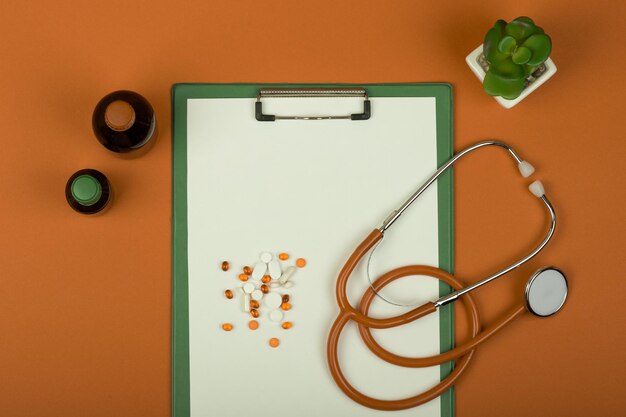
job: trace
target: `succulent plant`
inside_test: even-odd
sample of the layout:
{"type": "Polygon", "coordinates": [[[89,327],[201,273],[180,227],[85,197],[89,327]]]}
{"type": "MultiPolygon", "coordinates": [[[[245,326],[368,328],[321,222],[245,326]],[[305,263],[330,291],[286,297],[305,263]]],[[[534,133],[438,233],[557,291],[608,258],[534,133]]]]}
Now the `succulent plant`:
{"type": "Polygon", "coordinates": [[[498,20],[485,36],[483,47],[483,53],[489,64],[489,68],[483,80],[483,87],[486,93],[493,96],[501,96],[506,99],[515,99],[521,94],[527,77],[531,75],[540,65],[546,61],[551,52],[552,46],[550,37],[528,17],[521,16],[508,23],[503,20],[498,20]]]}

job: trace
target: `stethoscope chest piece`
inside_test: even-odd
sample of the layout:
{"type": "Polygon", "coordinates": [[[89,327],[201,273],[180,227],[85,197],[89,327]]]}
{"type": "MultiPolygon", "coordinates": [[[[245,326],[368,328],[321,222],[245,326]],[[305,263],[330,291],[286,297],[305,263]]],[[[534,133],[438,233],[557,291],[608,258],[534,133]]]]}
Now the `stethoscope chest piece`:
{"type": "Polygon", "coordinates": [[[528,311],[539,317],[545,317],[553,315],[561,309],[565,302],[568,292],[568,285],[566,276],[562,271],[554,267],[544,267],[535,272],[528,281],[525,292],[526,304],[528,311]]]}

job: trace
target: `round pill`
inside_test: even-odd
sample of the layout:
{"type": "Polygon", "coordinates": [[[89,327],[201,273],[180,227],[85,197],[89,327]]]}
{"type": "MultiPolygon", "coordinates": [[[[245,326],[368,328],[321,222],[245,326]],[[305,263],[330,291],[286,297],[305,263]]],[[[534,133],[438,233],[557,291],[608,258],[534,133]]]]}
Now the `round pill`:
{"type": "Polygon", "coordinates": [[[284,294],[282,297],[282,303],[288,303],[290,301],[290,297],[289,294],[284,294]]]}
{"type": "Polygon", "coordinates": [[[296,266],[300,268],[304,268],[306,265],[306,260],[303,258],[298,258],[296,261],[296,266]]]}
{"type": "Polygon", "coordinates": [[[280,253],[278,256],[279,259],[284,261],[289,259],[289,255],[286,253],[280,253]]]}
{"type": "Polygon", "coordinates": [[[277,348],[280,344],[280,342],[278,338],[271,338],[269,341],[269,345],[273,348],[277,348]]]}
{"type": "Polygon", "coordinates": [[[264,275],[261,280],[262,283],[266,284],[270,282],[271,280],[271,276],[267,275],[264,275]]]}
{"type": "Polygon", "coordinates": [[[279,322],[283,319],[284,315],[282,311],[280,310],[273,310],[269,313],[269,317],[271,321],[275,322],[279,322]]]}
{"type": "Polygon", "coordinates": [[[240,274],[239,276],[239,280],[243,282],[248,281],[249,277],[248,275],[244,274],[240,274]]]}
{"type": "Polygon", "coordinates": [[[230,267],[230,265],[228,261],[223,261],[221,265],[221,269],[224,271],[228,271],[230,267]]]}
{"type": "Polygon", "coordinates": [[[258,310],[256,309],[251,309],[250,313],[252,317],[257,318],[261,315],[260,314],[258,310]]]}
{"type": "Polygon", "coordinates": [[[285,322],[281,324],[283,325],[281,325],[283,329],[290,329],[292,327],[292,323],[288,321],[285,322]]]}
{"type": "Polygon", "coordinates": [[[262,284],[264,285],[261,285],[260,290],[265,294],[269,293],[270,289],[266,284],[262,284]]]}
{"type": "Polygon", "coordinates": [[[254,292],[255,290],[255,286],[253,283],[247,282],[248,283],[244,284],[243,289],[244,293],[250,294],[254,292]]]}
{"type": "Polygon", "coordinates": [[[232,291],[233,290],[227,289],[224,293],[226,298],[231,299],[235,296],[234,295],[232,291]]]}
{"type": "Polygon", "coordinates": [[[222,329],[225,331],[231,331],[233,329],[233,325],[229,323],[226,323],[222,324],[222,329]]]}
{"type": "Polygon", "coordinates": [[[258,309],[260,306],[259,302],[256,300],[251,300],[249,304],[251,309],[258,309]]]}
{"type": "Polygon", "coordinates": [[[258,290],[254,290],[251,294],[251,298],[258,301],[262,299],[264,294],[263,293],[262,291],[257,289],[258,290]]]}
{"type": "Polygon", "coordinates": [[[258,321],[256,320],[250,320],[248,324],[248,327],[252,330],[254,330],[258,329],[259,325],[258,321]]]}
{"type": "Polygon", "coordinates": [[[277,293],[273,292],[268,294],[264,297],[264,302],[266,306],[272,309],[278,309],[282,303],[282,297],[277,293]]]}
{"type": "Polygon", "coordinates": [[[291,304],[289,303],[282,303],[281,306],[282,309],[286,311],[291,309],[291,304]]]}
{"type": "Polygon", "coordinates": [[[273,258],[272,254],[268,252],[265,252],[260,255],[260,260],[265,263],[269,263],[273,258]]]}
{"type": "Polygon", "coordinates": [[[252,273],[252,270],[250,266],[244,266],[243,271],[244,274],[249,275],[252,273]]]}

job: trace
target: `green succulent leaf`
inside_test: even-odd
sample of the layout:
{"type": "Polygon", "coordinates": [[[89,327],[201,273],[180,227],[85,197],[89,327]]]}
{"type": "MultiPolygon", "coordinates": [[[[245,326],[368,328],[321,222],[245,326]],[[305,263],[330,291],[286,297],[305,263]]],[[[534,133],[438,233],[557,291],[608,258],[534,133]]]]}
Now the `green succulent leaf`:
{"type": "Polygon", "coordinates": [[[504,54],[510,55],[516,47],[517,45],[517,41],[511,36],[506,35],[502,38],[498,44],[498,51],[504,54]]]}
{"type": "Polygon", "coordinates": [[[550,37],[548,35],[541,33],[543,34],[536,34],[531,36],[523,43],[523,47],[528,48],[532,52],[532,56],[527,63],[528,65],[535,66],[539,65],[544,62],[550,55],[552,46],[550,37]]]}
{"type": "Polygon", "coordinates": [[[492,72],[497,74],[501,77],[505,79],[520,79],[523,81],[525,77],[524,67],[513,62],[513,61],[510,57],[509,59],[492,63],[490,66],[489,72],[492,72]]]}
{"type": "Polygon", "coordinates": [[[523,47],[520,47],[514,52],[512,56],[512,60],[515,64],[522,65],[527,63],[530,59],[532,54],[530,50],[526,47],[522,46],[523,47]]]}
{"type": "Polygon", "coordinates": [[[535,32],[537,28],[534,23],[529,17],[522,16],[515,19],[506,25],[505,30],[507,34],[513,37],[519,41],[522,41],[527,38],[535,32]]]}
{"type": "Polygon", "coordinates": [[[483,42],[483,52],[487,60],[490,62],[500,61],[506,58],[506,56],[499,52],[497,48],[500,41],[506,34],[505,29],[507,23],[503,20],[498,20],[494,25],[494,27],[489,30],[486,35],[483,42]]]}
{"type": "Polygon", "coordinates": [[[524,87],[524,78],[516,79],[509,79],[501,77],[500,74],[496,74],[491,69],[487,72],[483,82],[483,88],[486,93],[493,96],[501,96],[506,99],[515,99],[520,95],[524,87]]]}

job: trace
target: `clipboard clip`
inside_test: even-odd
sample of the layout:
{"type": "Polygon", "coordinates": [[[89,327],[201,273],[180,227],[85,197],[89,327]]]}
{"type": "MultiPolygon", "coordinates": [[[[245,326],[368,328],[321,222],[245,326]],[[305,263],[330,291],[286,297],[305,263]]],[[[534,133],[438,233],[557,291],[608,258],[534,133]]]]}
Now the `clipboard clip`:
{"type": "Polygon", "coordinates": [[[263,88],[258,91],[255,107],[255,117],[257,121],[296,120],[333,120],[337,119],[352,120],[368,120],[371,115],[371,105],[365,88],[330,88],[326,89],[322,88],[263,88]],[[319,97],[364,97],[364,103],[363,112],[359,113],[344,115],[316,116],[285,116],[264,114],[261,99],[264,97],[277,97],[296,98],[319,97]]]}

